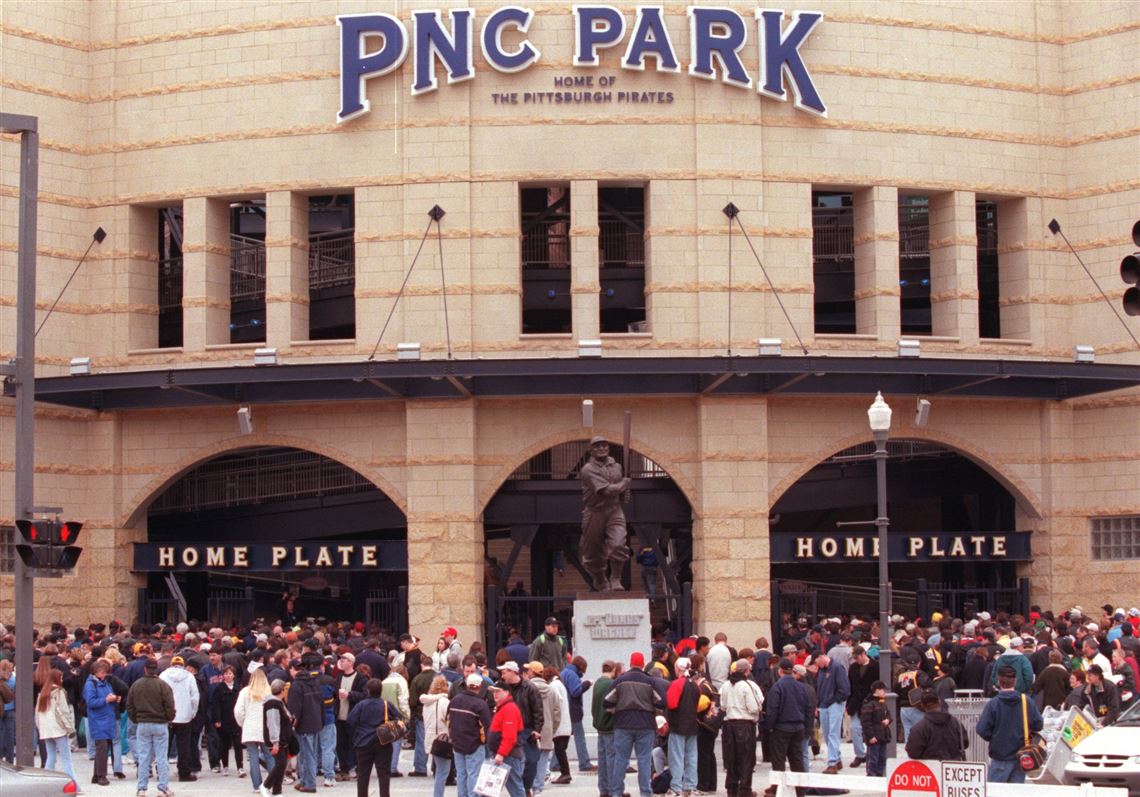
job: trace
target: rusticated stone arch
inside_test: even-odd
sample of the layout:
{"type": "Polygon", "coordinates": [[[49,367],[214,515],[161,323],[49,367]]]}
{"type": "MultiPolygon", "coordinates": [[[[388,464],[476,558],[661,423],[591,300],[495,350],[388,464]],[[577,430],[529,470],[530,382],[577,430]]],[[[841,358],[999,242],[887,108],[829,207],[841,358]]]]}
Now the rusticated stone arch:
{"type": "MultiPolygon", "coordinates": [[[[1021,478],[991,460],[992,455],[969,441],[957,436],[927,429],[909,428],[902,434],[897,435],[898,439],[915,439],[939,444],[964,456],[991,476],[1011,494],[1020,508],[1028,515],[1037,519],[1044,517],[1040,499],[1021,478]]],[[[827,448],[818,450],[816,454],[808,457],[769,492],[769,507],[775,506],[776,502],[793,486],[809,472],[832,455],[858,444],[868,442],[868,433],[859,433],[828,444],[827,448]]]]}
{"type": "Polygon", "coordinates": [[[256,434],[236,436],[215,442],[188,455],[169,467],[135,494],[127,504],[128,510],[121,516],[119,528],[132,528],[145,518],[146,510],[157,497],[179,478],[195,467],[219,456],[246,448],[267,446],[286,447],[312,452],[338,462],[350,468],[365,478],[384,494],[406,515],[407,511],[406,497],[390,482],[378,474],[364,461],[328,444],[308,439],[276,434],[256,434]]]}
{"type": "MultiPolygon", "coordinates": [[[[621,430],[600,427],[586,431],[580,427],[561,431],[538,440],[514,453],[508,463],[499,468],[479,492],[480,515],[514,470],[538,454],[556,445],[586,438],[595,435],[601,435],[612,441],[622,439],[621,430]]],[[[663,468],[684,496],[696,515],[699,507],[699,493],[695,485],[681,473],[677,464],[665,453],[634,438],[631,442],[631,448],[652,460],[663,468]]]]}

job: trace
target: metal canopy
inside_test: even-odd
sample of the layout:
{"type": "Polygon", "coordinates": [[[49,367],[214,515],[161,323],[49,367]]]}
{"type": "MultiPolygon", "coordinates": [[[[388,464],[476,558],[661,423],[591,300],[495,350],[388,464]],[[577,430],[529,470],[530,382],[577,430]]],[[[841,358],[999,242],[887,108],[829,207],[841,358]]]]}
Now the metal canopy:
{"type": "MultiPolygon", "coordinates": [[[[35,379],[35,392],[38,401],[86,409],[116,410],[330,401],[393,400],[486,397],[571,397],[608,395],[683,396],[710,395],[868,395],[880,390],[885,393],[1060,400],[1140,386],[1140,366],[1011,360],[806,356],[802,357],[570,358],[389,361],[150,370],[35,379]]],[[[13,390],[5,384],[5,396],[13,390]]]]}

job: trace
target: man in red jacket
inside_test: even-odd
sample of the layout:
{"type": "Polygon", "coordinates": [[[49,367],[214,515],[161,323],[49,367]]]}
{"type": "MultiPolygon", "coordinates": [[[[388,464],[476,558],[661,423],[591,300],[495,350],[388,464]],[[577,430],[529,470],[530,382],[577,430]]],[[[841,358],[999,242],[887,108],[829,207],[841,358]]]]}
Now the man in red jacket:
{"type": "Polygon", "coordinates": [[[522,776],[525,759],[524,758],[522,740],[520,736],[523,726],[521,714],[506,684],[500,681],[489,687],[496,706],[487,741],[488,751],[494,751],[494,760],[497,765],[505,765],[510,769],[506,783],[507,792],[511,797],[524,797],[525,793],[522,776]]]}

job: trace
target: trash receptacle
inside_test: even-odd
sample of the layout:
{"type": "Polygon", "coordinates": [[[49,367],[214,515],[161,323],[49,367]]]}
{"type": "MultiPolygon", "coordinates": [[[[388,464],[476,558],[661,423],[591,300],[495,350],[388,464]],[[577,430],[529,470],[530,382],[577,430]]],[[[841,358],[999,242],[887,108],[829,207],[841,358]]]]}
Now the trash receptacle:
{"type": "Polygon", "coordinates": [[[978,690],[957,690],[954,698],[946,701],[948,713],[960,721],[966,730],[969,744],[965,757],[967,761],[973,762],[984,763],[988,761],[988,742],[977,735],[976,726],[989,699],[982,696],[982,692],[978,690]]]}

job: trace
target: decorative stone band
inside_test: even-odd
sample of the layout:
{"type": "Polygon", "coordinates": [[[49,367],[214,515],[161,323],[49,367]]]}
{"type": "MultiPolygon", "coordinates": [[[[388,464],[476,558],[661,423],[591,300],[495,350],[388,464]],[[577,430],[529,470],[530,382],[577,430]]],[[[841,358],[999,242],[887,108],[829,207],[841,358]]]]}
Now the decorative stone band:
{"type": "MultiPolygon", "coordinates": [[[[157,263],[158,257],[156,252],[144,250],[112,250],[94,249],[86,255],[87,262],[102,261],[112,261],[124,259],[138,260],[151,263],[157,263]]],[[[84,249],[70,249],[54,247],[37,246],[37,257],[48,258],[75,262],[84,256],[84,249]]],[[[0,251],[17,252],[18,248],[17,242],[8,240],[0,240],[0,251]]]]}
{"type": "Polygon", "coordinates": [[[960,235],[937,239],[930,240],[928,246],[931,251],[957,246],[970,247],[976,247],[978,242],[976,235],[960,235]]]}
{"type": "MultiPolygon", "coordinates": [[[[334,21],[327,16],[252,21],[236,24],[169,31],[111,40],[87,41],[45,33],[6,23],[0,26],[1,33],[86,52],[122,49],[171,42],[258,32],[293,30],[318,27],[331,27],[334,21]]],[[[1099,27],[1062,36],[1041,33],[1031,30],[1018,30],[927,19],[919,19],[862,14],[828,12],[828,22],[855,25],[889,27],[942,32],[960,33],[1034,43],[1067,45],[1140,29],[1140,22],[1126,21],[1115,25],[1099,27]]],[[[538,5],[534,10],[536,17],[565,18],[566,8],[553,4],[549,6],[538,5]]],[[[466,4],[481,14],[498,8],[499,4],[485,0],[466,4]]],[[[403,20],[410,26],[410,14],[404,13],[403,20]]]]}
{"type": "MultiPolygon", "coordinates": [[[[340,75],[338,70],[309,70],[296,72],[285,72],[147,86],[142,88],[90,93],[10,79],[0,79],[0,87],[85,104],[92,104],[180,93],[209,91],[218,89],[278,85],[290,83],[339,80],[340,75]]],[[[812,73],[881,80],[892,80],[960,86],[1018,93],[1066,97],[1140,82],[1140,74],[1118,75],[1071,86],[1053,86],[997,80],[972,76],[820,63],[814,63],[811,68],[812,73]]],[[[572,60],[545,60],[531,66],[532,70],[565,71],[573,67],[572,60]]]]}
{"type": "MultiPolygon", "coordinates": [[[[472,229],[468,228],[449,228],[441,225],[438,235],[445,239],[466,239],[470,238],[485,239],[499,238],[508,239],[522,239],[521,230],[513,228],[472,229]]],[[[418,242],[423,236],[423,230],[417,231],[408,230],[396,232],[365,234],[357,232],[354,240],[356,244],[407,241],[418,242]]],[[[436,237],[437,232],[432,230],[428,237],[436,237]]]]}
{"type": "Polygon", "coordinates": [[[901,296],[901,288],[897,285],[891,286],[881,286],[867,289],[855,290],[854,297],[855,301],[876,297],[897,297],[901,296]]]}
{"type": "Polygon", "coordinates": [[[600,236],[600,227],[596,225],[586,225],[582,226],[571,226],[569,230],[569,236],[573,238],[576,237],[587,238],[600,236]]]}
{"type": "Polygon", "coordinates": [[[184,309],[199,308],[211,308],[229,310],[231,305],[229,300],[212,297],[196,297],[184,296],[181,304],[184,309]]]}
{"type": "Polygon", "coordinates": [[[929,298],[932,303],[938,303],[952,301],[964,300],[968,301],[973,300],[977,300],[981,297],[976,289],[959,289],[931,293],[929,298]]]}
{"type": "MultiPolygon", "coordinates": [[[[874,121],[764,116],[762,122],[754,115],[709,114],[682,116],[610,115],[587,118],[543,115],[527,116],[528,126],[619,126],[656,125],[666,121],[670,126],[731,125],[807,130],[820,128],[847,131],[918,135],[1066,148],[1130,138],[1140,132],[1140,126],[1110,130],[1073,137],[1049,136],[995,130],[991,128],[974,129],[874,121]]],[[[48,139],[41,139],[42,149],[81,155],[118,154],[180,146],[343,134],[342,127],[332,123],[290,126],[281,128],[259,128],[129,141],[89,146],[48,139]]],[[[441,118],[394,122],[376,121],[354,128],[358,133],[404,129],[453,127],[460,124],[473,128],[507,127],[518,124],[516,119],[490,116],[486,117],[441,118]]]]}
{"type": "MultiPolygon", "coordinates": [[[[647,230],[644,237],[648,240],[657,237],[689,237],[728,236],[728,224],[723,225],[691,227],[654,227],[647,230]]],[[[761,238],[812,239],[813,231],[809,228],[770,228],[762,227],[754,228],[744,225],[747,233],[751,236],[761,238]]],[[[733,236],[740,236],[739,228],[733,227],[733,236]]]]}
{"type": "Polygon", "coordinates": [[[206,242],[183,242],[182,249],[183,254],[203,253],[222,255],[228,257],[231,253],[228,243],[224,245],[206,242]]]}
{"type": "MultiPolygon", "coordinates": [[[[447,288],[447,296],[482,295],[521,295],[522,291],[519,285],[489,283],[476,285],[456,283],[448,283],[447,288]]],[[[399,294],[398,288],[364,288],[356,287],[355,298],[362,299],[393,298],[399,294]]],[[[437,296],[442,294],[442,287],[435,285],[412,285],[405,288],[403,296],[437,296]]]]}
{"type": "Polygon", "coordinates": [[[593,282],[574,283],[571,287],[570,293],[573,295],[598,295],[601,291],[601,287],[599,283],[593,282]]]}
{"type": "MultiPolygon", "coordinates": [[[[897,177],[851,173],[808,173],[679,169],[673,170],[660,169],[649,171],[593,170],[581,173],[561,171],[518,171],[473,172],[459,180],[454,172],[363,176],[354,183],[359,188],[392,186],[419,183],[454,184],[460,182],[538,182],[551,180],[634,179],[641,181],[668,180],[709,180],[726,179],[782,184],[839,184],[861,186],[896,186],[899,181],[897,177]]],[[[920,188],[933,192],[963,191],[1056,199],[1076,199],[1123,193],[1140,189],[1140,178],[1130,178],[1113,182],[1061,190],[1037,186],[990,183],[985,184],[940,180],[924,181],[920,188]]],[[[134,204],[182,201],[185,191],[158,193],[130,194],[89,199],[45,191],[39,193],[40,203],[84,209],[92,209],[134,204]]],[[[205,196],[221,196],[278,191],[317,192],[343,188],[343,183],[317,180],[297,180],[284,182],[196,187],[195,194],[205,196]]],[[[18,186],[0,184],[0,196],[18,197],[18,186]]],[[[510,235],[518,237],[520,232],[512,230],[510,235]]],[[[358,234],[357,241],[368,240],[358,234]]]]}
{"type": "MultiPolygon", "coordinates": [[[[645,286],[646,295],[657,293],[693,293],[728,292],[728,281],[695,281],[693,282],[670,282],[650,283],[645,286]]],[[[767,282],[745,281],[732,283],[732,292],[747,293],[771,293],[772,289],[767,282]]],[[[779,294],[814,294],[814,286],[806,283],[789,283],[776,286],[779,294]]]]}
{"type": "Polygon", "coordinates": [[[266,293],[265,298],[266,304],[272,304],[276,303],[306,305],[310,303],[310,296],[297,293],[266,293]]]}
{"type": "Polygon", "coordinates": [[[868,243],[881,241],[892,242],[899,242],[899,234],[897,230],[881,230],[864,233],[853,238],[853,245],[857,246],[868,243]]]}
{"type": "Polygon", "coordinates": [[[310,245],[308,241],[294,237],[280,238],[275,237],[273,238],[266,238],[265,243],[265,248],[279,248],[290,247],[305,252],[309,251],[310,245]]]}

